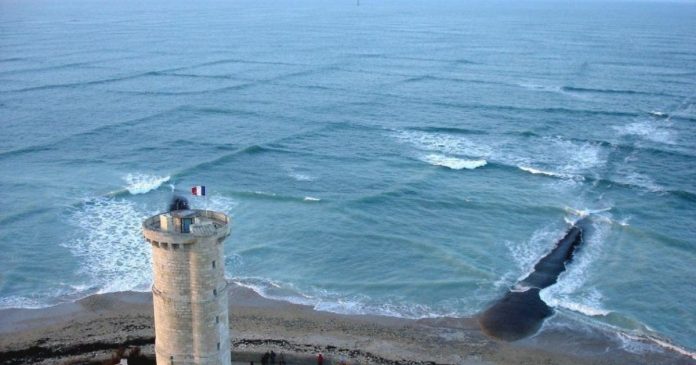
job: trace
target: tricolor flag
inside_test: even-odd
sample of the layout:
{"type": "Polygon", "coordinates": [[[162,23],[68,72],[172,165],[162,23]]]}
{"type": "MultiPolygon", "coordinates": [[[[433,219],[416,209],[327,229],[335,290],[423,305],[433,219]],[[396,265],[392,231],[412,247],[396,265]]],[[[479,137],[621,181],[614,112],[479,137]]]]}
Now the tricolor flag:
{"type": "Polygon", "coordinates": [[[192,187],[191,191],[194,196],[204,196],[206,195],[206,191],[205,186],[196,186],[192,187]]]}

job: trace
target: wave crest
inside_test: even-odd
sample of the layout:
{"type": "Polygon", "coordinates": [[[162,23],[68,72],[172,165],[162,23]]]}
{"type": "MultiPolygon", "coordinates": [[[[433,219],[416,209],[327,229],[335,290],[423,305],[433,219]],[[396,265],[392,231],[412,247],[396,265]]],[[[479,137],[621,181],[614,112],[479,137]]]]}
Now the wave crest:
{"type": "Polygon", "coordinates": [[[130,173],[123,178],[128,185],[125,187],[131,195],[144,194],[156,189],[160,187],[164,183],[170,180],[171,176],[169,175],[162,177],[158,176],[139,173],[131,174],[130,173]]]}
{"type": "MultiPolygon", "coordinates": [[[[519,169],[526,172],[537,175],[543,175],[547,176],[567,179],[571,178],[575,178],[576,176],[575,176],[568,174],[554,172],[538,169],[532,167],[526,166],[518,166],[519,169]]],[[[579,178],[583,179],[582,178],[581,176],[577,176],[579,178]]]]}
{"type": "Polygon", "coordinates": [[[444,155],[431,154],[424,157],[423,160],[431,164],[431,165],[447,167],[447,168],[455,170],[467,169],[472,170],[486,165],[487,161],[482,159],[478,160],[471,160],[461,159],[453,157],[444,156],[444,155]]]}

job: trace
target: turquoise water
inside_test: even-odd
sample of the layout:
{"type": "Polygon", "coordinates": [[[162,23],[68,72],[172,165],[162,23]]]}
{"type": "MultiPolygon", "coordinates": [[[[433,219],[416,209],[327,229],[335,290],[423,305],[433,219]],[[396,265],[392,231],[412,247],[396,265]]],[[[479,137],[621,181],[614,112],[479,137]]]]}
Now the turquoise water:
{"type": "Polygon", "coordinates": [[[696,211],[696,7],[695,3],[411,2],[253,2],[57,2],[32,0],[0,2],[0,188],[3,208],[0,212],[0,307],[41,307],[103,292],[150,288],[149,248],[140,237],[140,220],[165,208],[174,190],[184,194],[193,185],[207,185],[208,199],[189,197],[193,206],[227,211],[234,217],[233,233],[226,245],[228,277],[269,297],[285,299],[340,313],[372,313],[406,317],[469,316],[479,312],[527,273],[579,215],[591,214],[593,228],[585,245],[556,285],[543,290],[542,298],[560,313],[555,318],[578,318],[589,325],[613,328],[622,339],[648,335],[693,351],[696,347],[695,233],[696,211]]]}

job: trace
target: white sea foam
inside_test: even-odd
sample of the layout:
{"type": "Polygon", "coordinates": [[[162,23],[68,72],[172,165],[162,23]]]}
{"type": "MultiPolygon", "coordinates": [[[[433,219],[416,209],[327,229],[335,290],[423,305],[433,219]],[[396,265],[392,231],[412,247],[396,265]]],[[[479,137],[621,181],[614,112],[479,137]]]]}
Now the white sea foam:
{"type": "Polygon", "coordinates": [[[516,284],[509,290],[512,292],[517,292],[519,293],[528,291],[528,290],[532,288],[524,285],[516,284]]]}
{"type": "Polygon", "coordinates": [[[696,352],[692,352],[671,343],[667,341],[653,337],[649,337],[649,341],[650,340],[654,342],[660,346],[671,350],[691,358],[691,359],[696,360],[696,352]]]}
{"type": "Polygon", "coordinates": [[[315,309],[325,311],[342,314],[364,314],[377,315],[401,318],[421,319],[426,318],[435,318],[445,316],[449,314],[444,314],[434,313],[428,305],[414,304],[408,305],[392,303],[386,303],[379,305],[366,304],[364,300],[338,300],[336,301],[325,301],[315,305],[315,309]]]}
{"type": "Polygon", "coordinates": [[[630,226],[629,222],[631,218],[630,216],[619,220],[612,221],[615,223],[623,227],[627,227],[630,226]]]}
{"type": "Polygon", "coordinates": [[[537,141],[521,146],[518,140],[514,139],[510,140],[498,147],[491,158],[504,164],[516,166],[522,171],[565,179],[583,180],[582,175],[593,172],[597,167],[605,164],[607,155],[600,145],[588,142],[582,143],[565,139],[561,137],[544,137],[537,141]]]}
{"type": "Polygon", "coordinates": [[[315,179],[312,176],[307,174],[295,172],[290,172],[289,175],[292,178],[297,181],[304,181],[302,182],[308,181],[312,181],[315,179]]]}
{"type": "Polygon", "coordinates": [[[453,312],[440,312],[433,310],[430,306],[421,304],[403,304],[398,301],[388,300],[379,304],[374,303],[368,296],[354,296],[349,298],[345,298],[328,296],[317,301],[314,305],[314,309],[316,310],[349,315],[358,314],[378,315],[401,318],[419,319],[428,318],[434,318],[446,316],[457,316],[460,314],[453,312]]]}
{"type": "Polygon", "coordinates": [[[97,292],[97,288],[91,285],[81,284],[76,285],[62,282],[53,284],[51,288],[29,295],[13,295],[5,297],[0,297],[0,309],[15,308],[19,308],[32,309],[49,307],[64,302],[77,300],[89,295],[97,292]]]}
{"type": "MultiPolygon", "coordinates": [[[[599,228],[595,227],[595,231],[583,245],[582,249],[572,263],[559,277],[558,282],[554,285],[544,289],[540,293],[542,300],[552,307],[560,307],[590,316],[606,316],[611,312],[603,308],[601,303],[602,295],[597,289],[584,290],[579,296],[579,290],[584,284],[590,267],[601,253],[601,247],[609,228],[600,224],[599,228]]],[[[521,280],[532,272],[534,266],[553,246],[565,233],[567,226],[559,227],[556,223],[536,230],[529,239],[521,243],[508,241],[506,245],[519,268],[521,274],[517,280],[521,280]]],[[[581,210],[565,208],[572,215],[566,218],[567,224],[574,224],[578,220],[591,214],[598,214],[606,212],[611,208],[581,210]]],[[[525,287],[514,287],[513,290],[524,291],[525,287]]]]}
{"type": "Polygon", "coordinates": [[[639,137],[654,142],[666,144],[675,144],[675,137],[673,131],[669,128],[670,124],[667,122],[668,120],[660,122],[652,120],[645,120],[641,121],[635,122],[626,125],[613,127],[619,134],[621,136],[626,136],[630,135],[639,137]]]}
{"type": "Polygon", "coordinates": [[[539,174],[544,175],[557,177],[559,174],[551,172],[541,170],[530,167],[522,166],[518,166],[518,168],[524,171],[534,174],[539,174]]]}
{"type": "Polygon", "coordinates": [[[289,177],[297,181],[304,182],[314,181],[315,177],[308,173],[307,173],[305,168],[292,164],[291,165],[287,165],[283,168],[287,173],[289,177]]]}
{"type": "Polygon", "coordinates": [[[649,114],[655,117],[660,118],[665,118],[669,116],[667,113],[659,111],[650,111],[649,114]]]}
{"type": "Polygon", "coordinates": [[[398,300],[387,300],[377,303],[367,296],[361,295],[345,296],[325,289],[315,288],[303,293],[293,285],[263,278],[250,277],[238,278],[231,279],[236,284],[253,290],[260,295],[269,299],[282,300],[297,304],[312,306],[315,310],[343,314],[360,314],[381,315],[393,317],[418,319],[423,318],[430,318],[446,316],[458,316],[462,314],[447,310],[435,311],[430,306],[418,304],[404,304],[398,300]]]}
{"type": "Polygon", "coordinates": [[[622,345],[621,347],[626,351],[638,354],[643,354],[649,352],[662,351],[665,349],[675,352],[690,358],[696,361],[696,353],[683,348],[668,341],[652,335],[636,335],[617,329],[616,334],[622,345]]]}
{"type": "Polygon", "coordinates": [[[479,167],[485,166],[488,162],[485,160],[470,160],[462,159],[435,154],[430,154],[423,157],[424,161],[437,166],[441,166],[456,170],[467,169],[475,169],[479,167]]]}
{"type": "Polygon", "coordinates": [[[607,152],[598,144],[587,142],[583,143],[569,140],[558,136],[544,137],[534,142],[521,146],[518,140],[514,139],[509,140],[504,144],[497,148],[491,159],[507,165],[514,166],[525,172],[568,180],[572,183],[584,180],[583,175],[594,173],[597,167],[603,166],[606,162],[607,152]]]}
{"type": "Polygon", "coordinates": [[[6,297],[0,297],[0,309],[15,308],[26,308],[31,309],[42,308],[48,306],[43,299],[37,297],[17,296],[8,296],[6,297]]]}
{"type": "MultiPolygon", "coordinates": [[[[580,219],[587,217],[592,214],[596,214],[611,211],[611,207],[595,209],[584,208],[584,209],[580,208],[578,209],[566,206],[564,210],[570,215],[563,218],[569,224],[574,224],[580,219]]],[[[601,216],[596,216],[596,218],[602,219],[607,217],[601,216]]],[[[611,221],[606,219],[605,219],[605,221],[611,221]]]]}
{"type": "Polygon", "coordinates": [[[596,308],[585,304],[573,302],[558,301],[557,306],[589,316],[605,316],[610,315],[611,311],[601,308],[596,308]]]}
{"type": "Polygon", "coordinates": [[[130,194],[134,195],[139,194],[144,194],[160,187],[162,183],[166,182],[170,180],[170,176],[165,176],[163,177],[152,175],[138,173],[126,175],[123,179],[125,180],[127,184],[126,188],[130,194]]]}
{"type": "Polygon", "coordinates": [[[581,248],[575,255],[573,261],[559,276],[556,284],[541,290],[540,295],[541,299],[550,306],[564,308],[591,316],[602,315],[607,315],[610,311],[604,308],[602,304],[602,293],[596,288],[589,288],[585,287],[587,280],[590,275],[592,266],[601,258],[604,244],[610,229],[610,225],[594,218],[591,222],[593,229],[591,233],[584,236],[585,241],[581,248]]]}
{"type": "Polygon", "coordinates": [[[599,145],[591,143],[577,143],[563,139],[556,138],[554,143],[551,146],[552,150],[561,150],[559,165],[563,162],[566,164],[561,166],[561,171],[565,173],[573,174],[591,170],[606,163],[606,155],[599,145]]]}
{"type": "Polygon", "coordinates": [[[620,330],[616,330],[616,335],[621,344],[621,348],[626,351],[631,353],[638,354],[644,354],[646,353],[659,351],[661,350],[658,346],[657,348],[651,344],[647,343],[645,338],[627,333],[620,330]]]}
{"type": "Polygon", "coordinates": [[[621,179],[624,183],[642,188],[648,191],[656,193],[662,192],[666,189],[664,187],[656,183],[651,177],[646,174],[639,173],[634,171],[632,171],[625,174],[621,179]]]}
{"type": "Polygon", "coordinates": [[[532,272],[534,266],[539,259],[552,249],[553,243],[562,237],[563,233],[556,225],[550,225],[536,230],[528,240],[522,242],[506,241],[505,244],[518,267],[520,275],[517,279],[516,282],[521,280],[532,272]]]}
{"type": "Polygon", "coordinates": [[[583,180],[582,175],[593,172],[596,168],[606,163],[607,151],[603,150],[601,145],[595,143],[571,141],[558,136],[550,137],[544,137],[539,140],[521,145],[519,139],[515,137],[497,135],[493,136],[482,135],[472,136],[453,135],[444,133],[434,133],[419,131],[402,131],[395,134],[397,140],[413,145],[416,149],[434,153],[420,158],[427,162],[448,167],[467,168],[465,163],[460,163],[454,159],[461,160],[463,155],[469,161],[486,161],[512,166],[519,166],[520,169],[533,174],[542,174],[571,180],[583,180]]]}
{"type": "MultiPolygon", "coordinates": [[[[532,174],[544,175],[547,176],[567,179],[568,178],[575,178],[574,176],[567,174],[548,171],[543,170],[527,166],[518,166],[519,169],[523,171],[528,172],[532,174]]],[[[583,177],[579,177],[577,178],[581,178],[583,177]]]]}
{"type": "Polygon", "coordinates": [[[315,202],[322,201],[320,200],[322,199],[309,196],[305,196],[307,197],[304,197],[304,201],[308,201],[315,202]]]}
{"type": "Polygon", "coordinates": [[[514,277],[514,273],[512,272],[508,272],[502,276],[497,280],[493,283],[494,288],[499,289],[505,287],[511,287],[509,286],[515,283],[513,283],[514,277]]]}
{"type": "Polygon", "coordinates": [[[252,290],[258,294],[266,298],[286,301],[297,304],[314,306],[313,299],[297,290],[290,284],[283,284],[270,279],[254,277],[236,277],[231,279],[232,282],[238,285],[252,290]],[[287,286],[287,290],[283,288],[287,286]]]}
{"type": "Polygon", "coordinates": [[[223,212],[229,215],[232,215],[232,213],[238,204],[236,201],[231,198],[222,195],[214,194],[209,196],[206,203],[204,203],[204,208],[206,209],[218,211],[223,212]]]}
{"type": "MultiPolygon", "coordinates": [[[[629,226],[629,223],[630,217],[624,218],[625,219],[616,220],[606,216],[602,215],[596,215],[592,218],[597,221],[608,224],[622,226],[620,227],[625,227],[629,226]]],[[[571,217],[567,217],[565,218],[567,222],[572,224],[573,223],[571,217]]]]}
{"type": "Polygon", "coordinates": [[[232,282],[238,285],[246,288],[251,289],[260,294],[264,295],[268,295],[268,287],[276,288],[280,288],[282,286],[280,284],[273,281],[274,280],[252,277],[245,277],[243,278],[233,278],[232,282]]]}
{"type": "Polygon", "coordinates": [[[80,236],[64,245],[82,262],[80,272],[86,275],[100,288],[99,292],[109,292],[129,290],[148,290],[151,282],[150,247],[145,244],[140,232],[143,219],[150,215],[128,200],[109,198],[98,198],[84,203],[72,215],[70,221],[82,229],[80,236]]]}
{"type": "Polygon", "coordinates": [[[408,143],[421,150],[430,151],[453,155],[459,155],[470,156],[480,158],[484,158],[492,153],[492,149],[488,146],[484,144],[475,142],[464,136],[457,136],[440,133],[432,133],[416,131],[402,131],[396,135],[396,139],[408,143]]]}

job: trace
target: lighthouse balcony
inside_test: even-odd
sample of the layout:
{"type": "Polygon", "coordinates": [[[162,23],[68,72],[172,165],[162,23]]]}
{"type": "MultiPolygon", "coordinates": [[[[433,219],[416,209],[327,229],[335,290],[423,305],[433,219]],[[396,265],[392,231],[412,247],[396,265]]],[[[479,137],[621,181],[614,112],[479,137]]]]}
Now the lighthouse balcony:
{"type": "Polygon", "coordinates": [[[166,242],[181,243],[185,243],[196,237],[210,237],[217,236],[223,238],[229,234],[229,220],[228,216],[221,212],[201,210],[190,210],[178,210],[156,215],[147,219],[143,223],[143,229],[145,236],[148,241],[160,241],[166,238],[166,242]]]}

